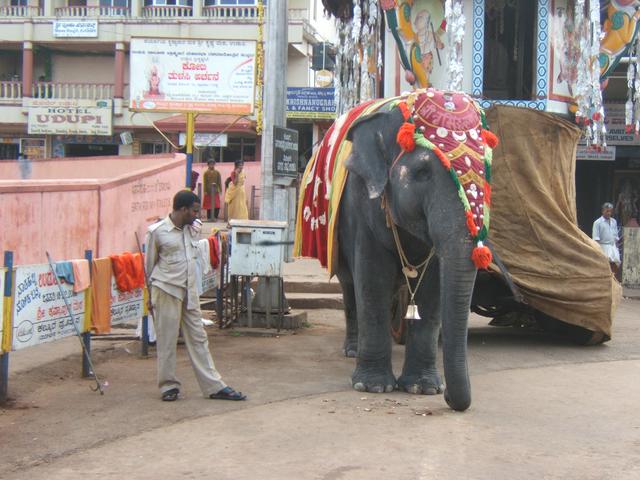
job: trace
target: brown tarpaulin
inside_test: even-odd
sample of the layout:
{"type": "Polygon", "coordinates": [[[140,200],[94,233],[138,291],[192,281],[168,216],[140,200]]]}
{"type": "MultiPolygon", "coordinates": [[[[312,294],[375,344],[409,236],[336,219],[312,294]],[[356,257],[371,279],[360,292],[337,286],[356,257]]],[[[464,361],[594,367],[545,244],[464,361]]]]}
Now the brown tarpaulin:
{"type": "Polygon", "coordinates": [[[597,332],[602,332],[610,339],[613,314],[621,296],[621,287],[612,277],[607,259],[602,253],[599,246],[578,228],[575,203],[575,154],[580,132],[573,124],[554,115],[534,110],[505,106],[494,106],[486,112],[489,128],[500,138],[500,143],[493,153],[491,222],[489,238],[529,305],[559,320],[597,332]]]}

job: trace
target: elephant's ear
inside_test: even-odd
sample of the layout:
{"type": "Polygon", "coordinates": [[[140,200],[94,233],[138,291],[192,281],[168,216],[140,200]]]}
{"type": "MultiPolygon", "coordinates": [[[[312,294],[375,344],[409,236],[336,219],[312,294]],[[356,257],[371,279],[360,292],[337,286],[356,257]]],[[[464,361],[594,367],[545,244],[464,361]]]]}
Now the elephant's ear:
{"type": "Polygon", "coordinates": [[[404,120],[400,109],[394,108],[387,112],[379,112],[356,120],[347,134],[347,140],[352,141],[352,152],[344,163],[349,172],[360,176],[366,183],[370,198],[377,198],[383,193],[388,179],[388,171],[393,160],[400,150],[396,140],[397,133],[404,120]]]}

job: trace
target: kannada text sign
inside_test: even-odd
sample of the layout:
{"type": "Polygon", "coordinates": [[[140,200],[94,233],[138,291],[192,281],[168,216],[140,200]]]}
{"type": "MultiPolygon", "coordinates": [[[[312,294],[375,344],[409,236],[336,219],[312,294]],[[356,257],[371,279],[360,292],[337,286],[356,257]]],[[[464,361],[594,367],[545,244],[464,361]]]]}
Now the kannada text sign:
{"type": "Polygon", "coordinates": [[[83,328],[85,309],[85,292],[74,294],[71,285],[61,282],[62,295],[56,281],[56,277],[51,271],[48,264],[21,266],[15,269],[15,286],[13,310],[13,326],[12,349],[16,350],[56,340],[77,334],[72,320],[65,303],[65,297],[71,307],[78,328],[81,332],[83,328]]]}
{"type": "Polygon", "coordinates": [[[131,74],[131,90],[130,109],[140,111],[163,111],[167,112],[182,111],[245,115],[254,113],[255,61],[256,41],[250,41],[150,38],[132,38],[130,50],[131,74]]]}

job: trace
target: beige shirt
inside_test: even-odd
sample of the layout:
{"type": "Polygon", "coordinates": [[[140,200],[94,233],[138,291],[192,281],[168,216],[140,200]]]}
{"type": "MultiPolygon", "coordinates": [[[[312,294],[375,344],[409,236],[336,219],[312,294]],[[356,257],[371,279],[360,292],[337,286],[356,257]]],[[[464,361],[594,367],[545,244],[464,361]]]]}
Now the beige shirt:
{"type": "Polygon", "coordinates": [[[187,309],[191,310],[199,308],[199,298],[196,286],[196,263],[198,255],[198,239],[194,234],[192,229],[186,226],[182,229],[175,226],[168,215],[162,220],[149,227],[146,238],[146,270],[153,288],[158,288],[179,299],[187,302],[187,309]]]}

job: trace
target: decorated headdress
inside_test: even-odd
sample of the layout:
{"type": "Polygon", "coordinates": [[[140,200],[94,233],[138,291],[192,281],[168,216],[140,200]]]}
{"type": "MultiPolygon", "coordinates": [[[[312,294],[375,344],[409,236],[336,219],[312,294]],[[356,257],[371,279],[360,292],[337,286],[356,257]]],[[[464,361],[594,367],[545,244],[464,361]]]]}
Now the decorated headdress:
{"type": "Polygon", "coordinates": [[[409,152],[414,150],[416,145],[433,151],[452,178],[465,211],[467,228],[475,245],[471,258],[477,268],[486,269],[492,261],[491,251],[483,243],[487,236],[489,227],[491,196],[491,172],[492,150],[498,143],[498,138],[487,129],[484,111],[465,93],[440,91],[431,88],[416,91],[401,99],[397,105],[405,119],[397,134],[397,142],[403,150],[409,152]]]}

